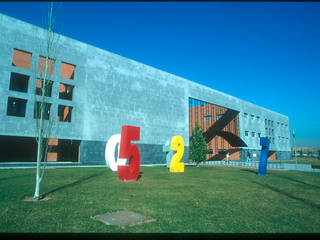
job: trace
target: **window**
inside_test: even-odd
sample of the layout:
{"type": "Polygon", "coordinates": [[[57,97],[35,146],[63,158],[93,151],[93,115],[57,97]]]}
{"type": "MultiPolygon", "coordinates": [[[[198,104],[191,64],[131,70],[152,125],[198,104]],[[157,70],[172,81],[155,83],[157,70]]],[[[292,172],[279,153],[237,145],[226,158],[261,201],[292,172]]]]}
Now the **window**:
{"type": "MultiPolygon", "coordinates": [[[[73,92],[73,90],[74,86],[62,83],[60,83],[59,94],[59,98],[68,100],[72,100],[73,92]]],[[[205,120],[210,120],[213,118],[210,116],[205,116],[205,120]]]]}
{"type": "Polygon", "coordinates": [[[9,89],[15,91],[24,92],[26,93],[28,88],[28,84],[29,76],[12,72],[11,74],[10,81],[10,85],[9,89]]]}
{"type": "Polygon", "coordinates": [[[14,49],[13,54],[12,65],[17,67],[26,69],[30,69],[31,62],[31,58],[32,54],[31,53],[16,49],[14,49]]]}
{"type": "Polygon", "coordinates": [[[221,119],[223,115],[221,114],[216,116],[216,120],[217,120],[221,119]]]}
{"type": "Polygon", "coordinates": [[[258,117],[257,115],[256,117],[259,122],[260,118],[259,115],[258,117]]]}
{"type": "Polygon", "coordinates": [[[38,72],[44,73],[46,72],[51,75],[52,75],[54,71],[54,67],[55,61],[52,59],[48,58],[48,65],[46,70],[46,57],[40,56],[39,55],[38,68],[38,72]]]}
{"type": "Polygon", "coordinates": [[[271,121],[271,125],[273,128],[273,121],[271,121]]]}
{"type": "Polygon", "coordinates": [[[253,132],[251,133],[252,137],[255,137],[255,132],[253,132]]]}
{"type": "Polygon", "coordinates": [[[268,134],[268,130],[269,129],[265,128],[265,136],[269,135],[268,134]]]}
{"type": "Polygon", "coordinates": [[[261,136],[261,133],[258,133],[258,138],[262,137],[261,136]]]}
{"type": "Polygon", "coordinates": [[[268,120],[268,126],[272,125],[270,124],[270,120],[268,120]]]}
{"type": "Polygon", "coordinates": [[[60,121],[67,122],[71,122],[71,116],[73,107],[69,106],[62,105],[58,105],[58,116],[57,120],[60,121]]]}
{"type": "Polygon", "coordinates": [[[248,136],[248,133],[250,132],[246,131],[245,132],[245,136],[248,136]]]}
{"type": "Polygon", "coordinates": [[[274,129],[272,129],[272,135],[274,135],[274,129]]]}
{"type": "Polygon", "coordinates": [[[8,115],[10,116],[25,117],[26,111],[26,106],[27,100],[18,98],[8,97],[7,114],[8,115]]]}
{"type": "Polygon", "coordinates": [[[60,73],[61,78],[71,79],[72,80],[74,79],[74,75],[75,69],[76,66],[68,63],[62,62],[61,63],[61,75],[60,73]]]}
{"type": "Polygon", "coordinates": [[[39,77],[37,80],[36,90],[36,94],[38,95],[42,95],[42,90],[41,83],[46,83],[44,87],[45,91],[45,94],[44,95],[48,97],[51,97],[52,93],[52,91],[53,81],[49,80],[44,81],[44,79],[43,79],[40,81],[39,77]]]}
{"type": "Polygon", "coordinates": [[[267,119],[265,119],[265,125],[267,125],[267,119]]]}
{"type": "Polygon", "coordinates": [[[251,119],[254,120],[254,115],[251,114],[251,119]]]}
{"type": "Polygon", "coordinates": [[[212,149],[208,149],[207,155],[208,154],[213,154],[213,150],[212,149]]]}
{"type": "Polygon", "coordinates": [[[35,103],[34,112],[34,118],[35,118],[39,119],[40,117],[41,107],[43,107],[43,119],[48,120],[49,120],[50,116],[50,113],[51,103],[47,103],[43,102],[41,105],[41,102],[37,102],[35,103]]]}
{"type": "Polygon", "coordinates": [[[271,129],[269,127],[268,132],[269,137],[271,134],[271,129]]]}
{"type": "Polygon", "coordinates": [[[248,114],[249,113],[244,113],[244,117],[247,118],[248,114]]]}

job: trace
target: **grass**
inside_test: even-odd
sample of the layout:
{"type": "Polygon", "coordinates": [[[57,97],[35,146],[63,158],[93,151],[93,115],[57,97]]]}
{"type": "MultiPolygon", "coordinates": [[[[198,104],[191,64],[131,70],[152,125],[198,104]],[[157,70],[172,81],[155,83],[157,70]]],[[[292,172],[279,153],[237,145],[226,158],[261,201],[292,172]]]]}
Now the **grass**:
{"type": "Polygon", "coordinates": [[[122,182],[117,179],[117,174],[105,168],[67,168],[47,169],[46,174],[41,186],[41,192],[52,199],[47,201],[35,202],[26,202],[21,200],[28,196],[32,196],[34,191],[35,177],[35,169],[12,169],[0,170],[0,232],[42,232],[46,233],[59,232],[92,233],[211,233],[295,233],[299,232],[320,233],[320,173],[312,172],[280,171],[268,171],[267,176],[256,176],[256,170],[226,167],[198,167],[186,166],[184,173],[169,173],[166,167],[141,167],[142,177],[136,182],[122,182]],[[90,218],[96,215],[121,210],[134,211],[156,219],[158,221],[124,229],[114,226],[108,226],[90,218]]]}

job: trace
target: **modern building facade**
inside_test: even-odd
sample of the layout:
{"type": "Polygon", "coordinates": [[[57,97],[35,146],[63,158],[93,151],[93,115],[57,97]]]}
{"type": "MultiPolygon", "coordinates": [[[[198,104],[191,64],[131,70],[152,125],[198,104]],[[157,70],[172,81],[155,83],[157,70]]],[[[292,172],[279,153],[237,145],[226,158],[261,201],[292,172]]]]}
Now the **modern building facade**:
{"type": "MultiPolygon", "coordinates": [[[[244,160],[248,154],[260,154],[259,137],[268,137],[270,141],[270,159],[290,159],[289,117],[174,75],[78,41],[60,35],[56,44],[57,53],[49,63],[49,88],[45,99],[48,109],[46,118],[53,123],[49,143],[52,147],[48,155],[48,161],[71,161],[83,164],[105,164],[105,146],[108,139],[115,134],[120,134],[122,125],[140,126],[140,141],[132,142],[139,147],[142,164],[166,163],[163,144],[174,135],[182,135],[186,147],[183,161],[188,162],[189,137],[197,121],[202,127],[210,150],[207,159],[223,159],[228,151],[232,160],[244,160]]],[[[35,161],[35,147],[36,111],[40,92],[39,79],[46,53],[39,46],[46,41],[46,30],[10,17],[0,14],[0,106],[0,125],[1,161],[35,161]]]]}

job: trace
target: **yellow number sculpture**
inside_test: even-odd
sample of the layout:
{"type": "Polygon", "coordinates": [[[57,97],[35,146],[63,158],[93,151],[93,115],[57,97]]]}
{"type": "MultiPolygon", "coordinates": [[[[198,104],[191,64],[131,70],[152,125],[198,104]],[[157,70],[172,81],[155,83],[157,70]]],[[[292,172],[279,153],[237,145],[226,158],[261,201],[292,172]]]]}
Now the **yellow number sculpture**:
{"type": "Polygon", "coordinates": [[[171,142],[170,149],[176,151],[171,160],[169,172],[184,172],[184,163],[180,161],[183,155],[184,151],[184,142],[182,136],[173,136],[171,140],[171,142]]]}

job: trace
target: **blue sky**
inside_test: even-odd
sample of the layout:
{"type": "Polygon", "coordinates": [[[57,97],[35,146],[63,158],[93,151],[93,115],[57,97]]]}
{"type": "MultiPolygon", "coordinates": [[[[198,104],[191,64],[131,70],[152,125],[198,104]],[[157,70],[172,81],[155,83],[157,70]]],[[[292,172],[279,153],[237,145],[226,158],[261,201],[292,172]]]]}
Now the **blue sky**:
{"type": "MultiPolygon", "coordinates": [[[[290,117],[290,130],[295,129],[297,146],[320,147],[320,3],[276,2],[61,2],[58,11],[58,32],[64,35],[188,79],[283,114],[290,117]]],[[[47,4],[42,2],[0,2],[0,12],[5,14],[42,27],[47,4]]]]}

